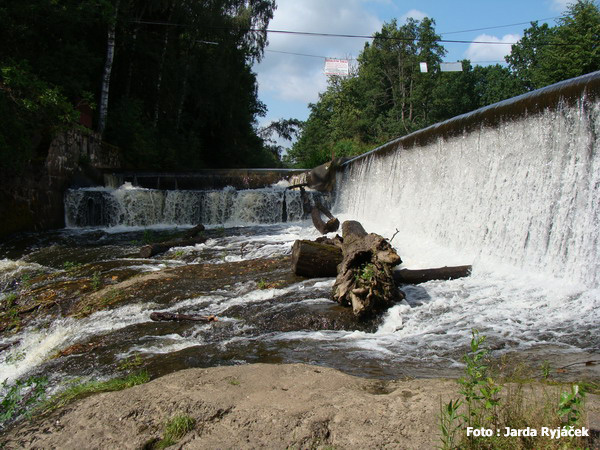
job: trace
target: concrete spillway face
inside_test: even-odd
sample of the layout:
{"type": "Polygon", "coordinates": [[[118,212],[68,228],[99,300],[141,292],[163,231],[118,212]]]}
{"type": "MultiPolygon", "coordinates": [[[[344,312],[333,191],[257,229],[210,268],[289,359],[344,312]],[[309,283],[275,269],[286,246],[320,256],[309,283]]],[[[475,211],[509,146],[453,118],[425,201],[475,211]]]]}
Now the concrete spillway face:
{"type": "Polygon", "coordinates": [[[481,109],[436,125],[391,142],[348,163],[338,181],[336,213],[370,224],[370,230],[391,236],[397,227],[401,232],[393,243],[419,251],[418,242],[451,249],[465,256],[466,261],[492,261],[572,280],[594,288],[600,285],[600,72],[596,72],[481,109]]]}
{"type": "MultiPolygon", "coordinates": [[[[256,224],[267,224],[298,221],[302,219],[303,213],[300,192],[277,188],[237,190],[231,187],[220,190],[160,190],[135,187],[130,184],[126,184],[116,189],[99,187],[68,190],[65,195],[65,221],[68,227],[107,227],[124,226],[129,227],[159,225],[175,226],[180,225],[195,225],[201,223],[207,225],[223,225],[230,226],[256,224]]],[[[319,198],[323,203],[328,203],[321,193],[309,191],[312,200],[319,198]]]]}

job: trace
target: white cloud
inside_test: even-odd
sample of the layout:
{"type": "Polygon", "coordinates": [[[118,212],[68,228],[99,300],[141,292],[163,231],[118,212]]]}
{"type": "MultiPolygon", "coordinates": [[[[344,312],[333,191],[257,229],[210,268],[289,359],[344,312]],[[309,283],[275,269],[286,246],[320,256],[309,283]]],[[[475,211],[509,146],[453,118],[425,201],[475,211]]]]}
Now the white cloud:
{"type": "Polygon", "coordinates": [[[569,4],[573,3],[576,1],[574,0],[551,0],[551,2],[550,7],[555,11],[560,12],[564,12],[569,4]]]}
{"type": "Polygon", "coordinates": [[[401,17],[401,21],[404,22],[409,18],[412,18],[419,21],[423,20],[425,17],[429,17],[430,16],[426,13],[415,9],[411,9],[401,17]]]}
{"type": "Polygon", "coordinates": [[[282,62],[274,66],[272,70],[260,71],[258,75],[259,87],[265,92],[273,92],[277,98],[287,101],[300,101],[306,103],[318,101],[318,93],[326,89],[327,84],[325,75],[323,73],[323,64],[321,63],[317,66],[311,65],[305,68],[298,67],[293,61],[282,62]]]}
{"type": "Polygon", "coordinates": [[[487,42],[493,42],[490,44],[471,43],[465,52],[464,57],[474,62],[481,61],[504,61],[504,56],[510,54],[512,44],[520,40],[520,36],[517,34],[509,34],[505,35],[501,38],[485,34],[481,34],[474,39],[474,41],[487,42]]]}
{"type": "MultiPolygon", "coordinates": [[[[382,22],[365,9],[366,0],[280,0],[269,28],[273,30],[283,30],[366,35],[371,35],[382,27],[382,22]]],[[[267,93],[280,100],[289,101],[315,102],[318,98],[318,93],[326,88],[326,78],[323,73],[324,59],[278,53],[266,51],[262,62],[254,67],[258,77],[260,98],[267,93]]],[[[268,50],[343,58],[351,56],[356,57],[363,48],[365,40],[353,38],[319,37],[313,36],[270,33],[268,50]]]]}

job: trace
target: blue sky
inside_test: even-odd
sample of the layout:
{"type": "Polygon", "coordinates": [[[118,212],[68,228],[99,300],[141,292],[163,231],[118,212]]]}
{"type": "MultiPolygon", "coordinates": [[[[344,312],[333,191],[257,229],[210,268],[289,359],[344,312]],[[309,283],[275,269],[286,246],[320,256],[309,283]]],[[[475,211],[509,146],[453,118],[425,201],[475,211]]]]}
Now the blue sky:
{"type": "MultiPolygon", "coordinates": [[[[561,16],[571,0],[277,0],[278,7],[269,26],[272,30],[283,30],[368,35],[380,30],[383,23],[395,18],[401,23],[408,17],[420,19],[427,15],[436,21],[435,29],[444,39],[514,42],[521,38],[527,24],[458,33],[452,32],[527,22],[561,16]]],[[[304,120],[308,117],[308,102],[317,102],[319,92],[325,91],[327,79],[323,72],[324,58],[291,55],[276,52],[288,52],[339,58],[357,57],[365,43],[365,39],[286,35],[270,33],[268,46],[262,61],[254,66],[259,81],[259,99],[268,106],[267,116],[259,121],[261,125],[283,118],[296,118],[304,120]]],[[[467,58],[474,62],[480,61],[483,66],[491,61],[503,62],[503,56],[510,52],[510,45],[460,44],[444,44],[448,52],[445,61],[455,61],[467,58]]],[[[554,25],[554,19],[541,21],[554,25]]]]}

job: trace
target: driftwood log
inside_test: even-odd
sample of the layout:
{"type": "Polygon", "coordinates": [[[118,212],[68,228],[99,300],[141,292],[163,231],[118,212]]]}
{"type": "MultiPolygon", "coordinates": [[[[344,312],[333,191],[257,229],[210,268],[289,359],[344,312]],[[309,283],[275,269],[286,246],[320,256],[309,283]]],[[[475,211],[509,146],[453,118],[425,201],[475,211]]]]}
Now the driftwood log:
{"type": "MultiPolygon", "coordinates": [[[[337,235],[335,239],[319,238],[315,241],[304,240],[296,242],[292,249],[292,269],[295,274],[309,278],[329,277],[337,275],[337,267],[343,260],[341,247],[343,240],[337,235]]],[[[434,280],[449,280],[471,276],[472,265],[464,265],[462,266],[446,266],[438,268],[418,269],[409,269],[393,270],[393,277],[397,285],[410,284],[419,284],[434,280]]]]}
{"type": "Polygon", "coordinates": [[[203,243],[208,239],[204,237],[195,237],[193,238],[184,238],[146,245],[141,248],[139,253],[140,257],[144,258],[148,258],[167,251],[168,250],[173,247],[192,246],[201,243],[203,243]]]}
{"type": "Polygon", "coordinates": [[[333,216],[329,210],[322,205],[319,201],[316,200],[311,212],[311,216],[313,224],[318,231],[322,234],[326,234],[330,232],[336,232],[339,228],[339,220],[333,216]],[[325,215],[329,220],[325,223],[321,217],[321,213],[325,215]]]}
{"type": "Polygon", "coordinates": [[[292,247],[292,270],[294,274],[310,278],[327,277],[333,277],[337,275],[337,266],[341,263],[342,259],[341,238],[340,241],[340,246],[334,244],[332,240],[311,241],[309,240],[297,240],[292,247]]]}
{"type": "Polygon", "coordinates": [[[385,310],[401,299],[399,290],[396,285],[393,275],[393,267],[402,262],[400,257],[385,238],[374,233],[368,234],[359,222],[353,221],[347,221],[342,224],[343,242],[343,259],[338,268],[338,273],[333,289],[333,298],[342,305],[352,307],[354,315],[360,318],[368,317],[379,311],[385,310]]]}
{"type": "Polygon", "coordinates": [[[166,312],[152,312],[150,315],[150,319],[154,321],[188,321],[211,322],[219,320],[213,315],[206,316],[182,314],[166,312]]]}
{"type": "Polygon", "coordinates": [[[404,269],[394,272],[394,277],[397,284],[417,284],[435,280],[448,280],[466,277],[470,276],[472,268],[471,264],[462,266],[446,267],[437,268],[412,270],[408,269],[404,269]]]}

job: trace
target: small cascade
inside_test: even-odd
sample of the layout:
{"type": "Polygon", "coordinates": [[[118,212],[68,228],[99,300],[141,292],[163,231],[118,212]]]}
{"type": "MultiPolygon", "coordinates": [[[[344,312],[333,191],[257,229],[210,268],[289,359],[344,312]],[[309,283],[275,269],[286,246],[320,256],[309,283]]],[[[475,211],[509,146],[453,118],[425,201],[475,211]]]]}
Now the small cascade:
{"type": "MultiPolygon", "coordinates": [[[[237,190],[231,187],[220,190],[163,190],[136,188],[127,183],[117,189],[99,187],[95,188],[69,189],[65,195],[65,221],[68,227],[104,227],[127,226],[176,225],[192,225],[201,223],[207,225],[225,225],[229,226],[255,224],[269,224],[298,221],[303,219],[302,202],[299,192],[278,187],[272,188],[237,190]]],[[[306,191],[313,201],[317,198],[326,203],[328,199],[318,192],[306,191]]]]}

